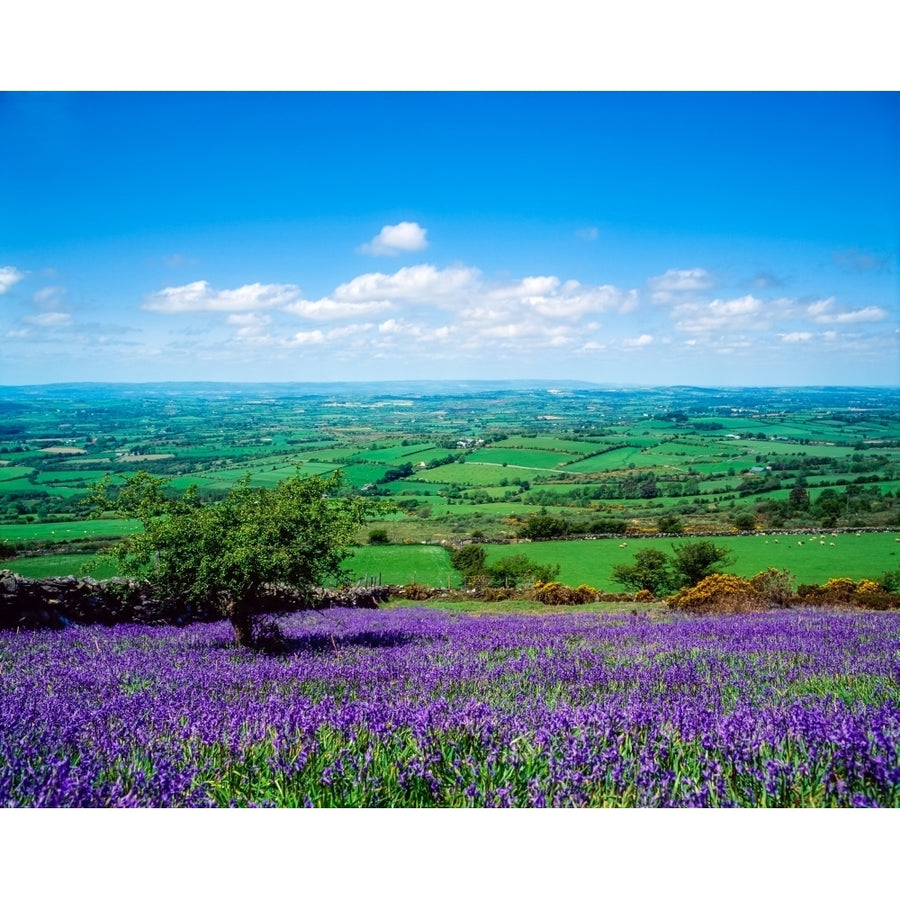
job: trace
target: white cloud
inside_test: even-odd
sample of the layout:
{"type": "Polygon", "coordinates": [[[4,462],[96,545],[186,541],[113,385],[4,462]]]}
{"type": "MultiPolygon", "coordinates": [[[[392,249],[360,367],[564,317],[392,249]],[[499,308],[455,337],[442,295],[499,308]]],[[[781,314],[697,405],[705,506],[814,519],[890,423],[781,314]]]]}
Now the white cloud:
{"type": "Polygon", "coordinates": [[[375,301],[405,301],[413,303],[434,303],[451,299],[458,302],[461,294],[471,289],[475,284],[480,273],[476,268],[452,267],[440,270],[428,263],[409,267],[403,267],[393,274],[367,273],[337,287],[328,299],[340,302],[361,303],[375,301]]]}
{"type": "Polygon", "coordinates": [[[24,278],[26,273],[22,272],[13,266],[0,266],[0,294],[6,293],[11,287],[24,278]]]}
{"type": "Polygon", "coordinates": [[[654,339],[652,335],[646,334],[642,334],[637,338],[631,339],[627,339],[622,342],[623,346],[633,348],[644,347],[653,343],[654,339]]]}
{"type": "Polygon", "coordinates": [[[293,342],[298,345],[317,344],[323,344],[325,341],[325,335],[321,330],[308,331],[298,332],[294,335],[293,342]]]}
{"type": "Polygon", "coordinates": [[[873,305],[854,310],[838,311],[837,302],[833,296],[824,300],[815,302],[807,307],[807,312],[814,322],[825,324],[853,324],[867,322],[873,322],[882,320],[887,316],[887,312],[883,308],[873,305]]]}
{"type": "Polygon", "coordinates": [[[394,309],[394,305],[391,301],[383,300],[377,300],[358,302],[352,302],[340,301],[329,298],[324,298],[318,301],[299,300],[286,306],[285,310],[298,316],[316,320],[326,320],[377,315],[394,309]]]}
{"type": "Polygon", "coordinates": [[[555,276],[529,276],[512,283],[494,288],[486,293],[489,300],[526,299],[537,295],[541,295],[555,291],[560,286],[560,280],[555,276]]]}
{"type": "Polygon", "coordinates": [[[792,344],[809,342],[812,338],[812,332],[791,332],[780,335],[782,342],[792,344]]]}
{"type": "Polygon", "coordinates": [[[426,238],[427,230],[415,222],[402,221],[396,225],[386,225],[381,230],[370,242],[361,246],[359,252],[373,256],[393,256],[401,253],[419,251],[425,249],[428,245],[426,238]]]}
{"type": "Polygon", "coordinates": [[[673,310],[673,315],[679,316],[675,327],[679,330],[699,333],[738,329],[765,330],[769,325],[765,303],[749,294],[743,297],[728,301],[717,299],[707,303],[682,303],[673,310]]]}
{"type": "Polygon", "coordinates": [[[576,236],[586,241],[591,241],[596,240],[599,234],[598,228],[593,226],[580,229],[575,232],[576,236]]]}
{"type": "Polygon", "coordinates": [[[655,292],[673,292],[694,291],[707,289],[713,286],[714,280],[711,274],[703,268],[695,268],[686,270],[668,269],[663,275],[650,278],[647,282],[649,288],[655,292]]]}
{"type": "Polygon", "coordinates": [[[41,327],[64,327],[71,324],[71,315],[67,313],[55,312],[46,313],[24,317],[24,322],[41,327]]]}
{"type": "Polygon", "coordinates": [[[541,315],[547,317],[580,318],[586,315],[611,311],[631,312],[636,306],[636,292],[624,292],[612,286],[587,287],[571,280],[565,284],[560,292],[542,296],[527,297],[524,303],[541,315]]]}
{"type": "Polygon", "coordinates": [[[162,313],[225,312],[238,312],[277,308],[299,299],[301,294],[300,290],[296,285],[284,284],[264,284],[256,283],[229,290],[213,290],[207,281],[197,281],[183,286],[166,288],[148,297],[143,305],[144,309],[162,313]]]}

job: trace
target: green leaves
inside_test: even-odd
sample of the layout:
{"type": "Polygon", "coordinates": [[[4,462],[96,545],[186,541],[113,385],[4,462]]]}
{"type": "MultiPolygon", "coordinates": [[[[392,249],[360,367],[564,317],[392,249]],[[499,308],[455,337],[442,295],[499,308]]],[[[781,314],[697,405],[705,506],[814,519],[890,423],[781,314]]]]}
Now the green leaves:
{"type": "Polygon", "coordinates": [[[331,578],[339,579],[358,530],[370,513],[383,511],[364,499],[342,495],[343,474],[338,470],[328,476],[291,477],[271,489],[251,488],[249,474],[237,482],[227,496],[217,504],[202,504],[193,485],[179,499],[166,498],[163,488],[167,482],[141,471],[128,478],[114,499],[110,499],[108,478],[91,489],[90,501],[100,513],[105,511],[142,520],[144,532],[128,537],[112,550],[123,573],[145,577],[157,587],[180,599],[215,602],[225,615],[246,617],[258,612],[263,586],[280,583],[305,592],[331,578]]]}

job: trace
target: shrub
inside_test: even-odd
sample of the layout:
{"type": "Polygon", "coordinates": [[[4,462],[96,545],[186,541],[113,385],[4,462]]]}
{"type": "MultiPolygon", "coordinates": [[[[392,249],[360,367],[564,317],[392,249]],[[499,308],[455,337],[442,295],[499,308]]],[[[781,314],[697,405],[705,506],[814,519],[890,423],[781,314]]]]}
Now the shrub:
{"type": "Polygon", "coordinates": [[[733,554],[727,548],[715,545],[712,541],[704,540],[703,541],[691,542],[677,546],[673,546],[674,556],[672,567],[682,586],[688,587],[698,584],[708,576],[715,573],[720,566],[730,564],[733,554]]]}
{"type": "Polygon", "coordinates": [[[476,544],[470,544],[450,551],[450,565],[460,573],[465,583],[469,583],[484,573],[486,566],[486,552],[483,546],[476,544]]]}
{"type": "Polygon", "coordinates": [[[771,605],[782,606],[788,606],[794,595],[792,583],[792,577],[789,572],[785,570],[779,571],[773,568],[769,568],[754,576],[750,581],[752,587],[764,601],[771,605]]]}
{"type": "Polygon", "coordinates": [[[682,521],[678,516],[672,515],[667,515],[660,517],[657,521],[657,529],[660,533],[679,534],[683,532],[684,528],[682,521]]]}
{"type": "Polygon", "coordinates": [[[369,544],[387,544],[389,541],[388,534],[386,529],[374,529],[369,533],[368,540],[369,544]]]}
{"type": "Polygon", "coordinates": [[[832,578],[821,586],[808,584],[800,585],[797,592],[799,601],[807,605],[829,606],[834,605],[846,605],[874,609],[888,609],[900,606],[900,596],[884,589],[881,583],[868,579],[861,579],[858,583],[849,578],[832,578]]]}
{"type": "Polygon", "coordinates": [[[521,584],[540,581],[549,582],[560,573],[560,565],[540,564],[533,561],[523,554],[515,554],[510,556],[504,557],[486,569],[484,573],[490,580],[491,587],[515,587],[521,584]]]}
{"type": "Polygon", "coordinates": [[[530,518],[524,523],[519,532],[519,537],[535,540],[549,540],[565,536],[569,530],[568,524],[564,519],[542,514],[530,518]]]}
{"type": "Polygon", "coordinates": [[[692,586],[682,588],[678,593],[668,598],[668,605],[675,609],[694,612],[743,612],[761,608],[764,604],[763,599],[749,580],[734,575],[715,573],[705,577],[698,583],[692,586]]]}
{"type": "Polygon", "coordinates": [[[555,606],[564,605],[581,605],[598,601],[601,597],[601,593],[590,585],[581,585],[575,589],[557,582],[547,582],[537,581],[533,587],[534,598],[547,605],[555,606]]]}
{"type": "Polygon", "coordinates": [[[402,588],[400,593],[404,598],[417,601],[423,601],[429,599],[434,593],[433,589],[424,584],[416,582],[413,582],[406,585],[402,588]]]}
{"type": "Polygon", "coordinates": [[[885,571],[879,579],[878,583],[883,591],[891,593],[896,593],[900,592],[900,569],[893,571],[885,571]]]}
{"type": "Polygon", "coordinates": [[[673,585],[673,578],[670,559],[665,553],[653,548],[647,548],[636,552],[633,565],[614,565],[612,571],[612,576],[615,581],[635,590],[646,590],[653,594],[666,590],[673,585]]]}

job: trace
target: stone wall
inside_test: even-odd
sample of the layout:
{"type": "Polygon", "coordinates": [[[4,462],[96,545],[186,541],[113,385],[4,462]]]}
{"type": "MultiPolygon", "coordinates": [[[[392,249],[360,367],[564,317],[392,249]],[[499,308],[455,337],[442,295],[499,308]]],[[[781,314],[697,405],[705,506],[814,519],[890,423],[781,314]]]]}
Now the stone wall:
{"type": "MultiPolygon", "coordinates": [[[[222,618],[214,603],[199,604],[180,601],[158,595],[147,582],[118,578],[101,581],[88,577],[65,576],[41,579],[29,579],[7,570],[0,570],[0,629],[62,628],[73,625],[133,623],[148,624],[185,624],[198,621],[211,621],[222,618]]],[[[266,589],[261,605],[264,610],[273,612],[314,607],[346,606],[372,608],[390,597],[391,587],[355,587],[340,591],[321,589],[308,596],[286,587],[274,586],[266,589]]]]}

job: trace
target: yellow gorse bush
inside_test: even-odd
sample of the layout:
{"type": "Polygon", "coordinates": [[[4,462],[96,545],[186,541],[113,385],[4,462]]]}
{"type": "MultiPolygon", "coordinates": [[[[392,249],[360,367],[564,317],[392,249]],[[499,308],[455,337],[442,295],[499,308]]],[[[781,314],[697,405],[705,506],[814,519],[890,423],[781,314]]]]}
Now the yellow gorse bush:
{"type": "Polygon", "coordinates": [[[733,575],[716,573],[708,576],[692,587],[683,588],[676,594],[668,598],[668,603],[672,608],[686,610],[695,610],[722,607],[745,606],[760,599],[760,595],[749,580],[733,575]]]}

